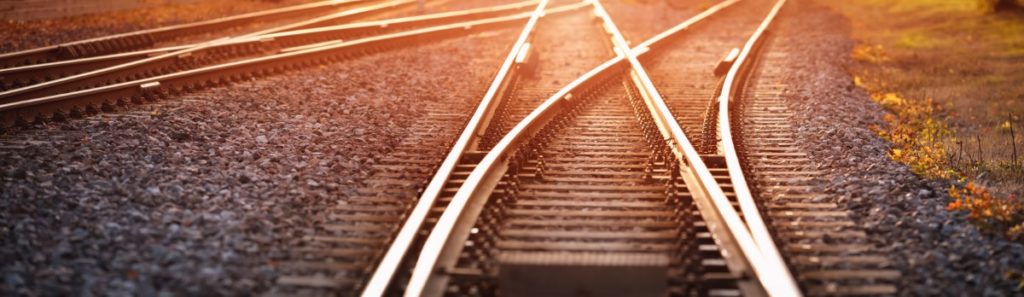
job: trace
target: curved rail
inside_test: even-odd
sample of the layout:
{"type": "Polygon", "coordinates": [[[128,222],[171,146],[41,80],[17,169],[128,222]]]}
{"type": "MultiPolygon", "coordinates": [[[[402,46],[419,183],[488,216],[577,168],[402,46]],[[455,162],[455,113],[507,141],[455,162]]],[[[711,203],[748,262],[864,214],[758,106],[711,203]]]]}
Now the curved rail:
{"type": "Polygon", "coordinates": [[[151,45],[155,42],[187,35],[213,31],[227,27],[236,26],[240,23],[262,20],[282,18],[291,16],[308,14],[315,11],[333,9],[346,5],[367,2],[373,0],[329,0],[243,14],[215,19],[111,35],[9,53],[0,54],[0,67],[8,67],[61,59],[87,57],[151,45]]]}
{"type": "Polygon", "coordinates": [[[437,200],[463,155],[477,140],[480,129],[493,114],[495,108],[499,102],[499,91],[506,86],[507,79],[516,75],[514,65],[521,51],[528,50],[527,42],[536,25],[538,19],[544,15],[544,9],[548,4],[549,0],[541,0],[503,62],[500,67],[495,77],[468,123],[419,199],[379,264],[363,292],[362,297],[383,296],[413,244],[419,231],[422,227],[437,200]]]}
{"type": "MultiPolygon", "coordinates": [[[[765,155],[757,150],[771,148],[807,157],[805,149],[798,149],[796,126],[767,131],[777,135],[758,135],[759,129],[771,126],[764,116],[769,115],[773,117],[790,115],[793,111],[783,106],[782,110],[767,110],[755,105],[767,103],[780,104],[784,99],[781,94],[760,94],[759,88],[775,83],[786,83],[778,78],[769,78],[770,84],[760,80],[787,70],[773,67],[783,58],[766,56],[763,51],[774,50],[767,47],[774,20],[783,8],[784,0],[780,0],[740,50],[735,48],[736,60],[728,69],[717,98],[718,116],[713,120],[717,122],[721,137],[721,149],[740,209],[748,220],[748,225],[765,254],[779,254],[768,228],[762,221],[758,206],[780,206],[799,215],[773,216],[771,223],[782,246],[795,246],[809,239],[833,237],[823,242],[823,248],[791,250],[787,253],[794,265],[794,272],[801,275],[801,282],[808,294],[828,296],[839,295],[897,295],[898,291],[895,282],[904,274],[892,268],[891,259],[874,249],[856,247],[859,251],[851,253],[851,240],[858,242],[868,236],[838,205],[826,203],[817,204],[811,199],[780,201],[770,199],[788,196],[818,197],[824,190],[801,189],[802,182],[785,181],[771,182],[772,188],[757,192],[756,180],[764,181],[776,178],[802,176],[805,180],[821,176],[815,170],[800,169],[814,163],[812,159],[748,158],[749,154],[765,155]],[[828,269],[828,277],[818,273],[824,268],[798,264],[806,257],[822,259],[834,258],[828,269]],[[816,227],[805,223],[816,221],[823,212],[829,212],[829,226],[816,227]],[[839,233],[860,235],[844,239],[830,226],[844,226],[839,233]],[[786,169],[774,169],[764,165],[771,162],[788,164],[786,169]],[[762,141],[768,137],[783,139],[782,143],[762,141]],[[803,236],[795,236],[783,230],[800,230],[803,236]],[[870,265],[857,259],[874,258],[870,265]],[[798,201],[810,203],[798,207],[791,204],[798,201]],[[748,185],[748,177],[755,185],[753,193],[748,185]],[[816,236],[805,236],[814,233],[821,234],[816,236]],[[747,176],[751,172],[758,173],[747,176]]],[[[769,217],[778,210],[763,212],[769,217]]]]}
{"type": "Polygon", "coordinates": [[[586,89],[616,70],[622,70],[624,60],[621,56],[604,63],[574,81],[543,103],[508,133],[480,163],[466,181],[466,185],[472,184],[478,186],[460,188],[455,197],[450,203],[425,243],[413,272],[413,276],[406,292],[406,296],[436,296],[444,286],[427,284],[436,282],[434,273],[443,267],[450,267],[458,257],[458,252],[451,247],[460,245],[468,235],[487,198],[498,183],[507,167],[507,156],[504,152],[528,139],[536,131],[531,127],[544,125],[557,115],[573,97],[573,92],[586,89]]]}
{"type": "MultiPolygon", "coordinates": [[[[174,46],[78,59],[0,69],[0,82],[4,87],[17,85],[32,81],[41,81],[49,78],[73,75],[96,69],[148,58],[157,55],[194,48],[199,48],[191,53],[196,56],[224,55],[234,53],[234,49],[241,48],[243,54],[252,48],[269,49],[315,43],[319,41],[346,39],[383,33],[387,31],[407,30],[427,26],[439,25],[459,21],[466,21],[509,14],[537,4],[535,0],[488,7],[390,19],[279,32],[260,35],[247,35],[209,45],[202,43],[174,46]]],[[[164,65],[155,65],[147,68],[159,68],[164,65]]]]}
{"type": "Polygon", "coordinates": [[[718,122],[722,145],[729,174],[740,207],[754,240],[766,259],[775,263],[771,264],[778,267],[785,267],[785,263],[774,241],[771,233],[764,222],[760,212],[747,183],[733,138],[730,117],[730,104],[744,82],[744,72],[750,69],[751,54],[762,44],[766,32],[771,25],[786,2],[786,0],[778,0],[764,20],[760,24],[745,44],[724,78],[720,95],[717,99],[719,104],[718,122]]]}
{"type": "MultiPolygon", "coordinates": [[[[727,251],[739,257],[729,260],[731,269],[752,273],[756,275],[764,292],[771,296],[800,296],[799,289],[784,263],[780,254],[773,258],[764,254],[737,213],[697,151],[687,138],[645,70],[636,57],[598,0],[594,0],[595,8],[601,15],[619,47],[630,63],[631,71],[631,78],[645,101],[653,119],[682,164],[688,164],[689,170],[683,174],[688,185],[695,185],[698,191],[702,191],[706,199],[710,199],[710,205],[717,217],[705,215],[705,219],[711,218],[709,224],[721,223],[729,232],[715,232],[717,228],[710,228],[727,251]]],[[[694,199],[699,205],[704,204],[695,194],[694,199]]],[[[763,224],[758,216],[757,223],[763,224]]],[[[753,221],[749,216],[746,221],[753,221]]]]}
{"type": "MultiPolygon", "coordinates": [[[[30,118],[40,113],[61,110],[70,110],[71,100],[82,100],[102,102],[116,102],[120,99],[182,91],[232,79],[262,75],[268,73],[310,64],[351,56],[359,55],[386,47],[401,47],[467,33],[484,31],[495,28],[500,28],[525,21],[530,17],[530,13],[484,19],[426,28],[365,38],[317,47],[284,52],[279,54],[216,65],[159,76],[111,85],[9,103],[0,104],[0,124],[10,126],[19,118],[30,118]],[[36,110],[44,104],[53,110],[36,110]]],[[[572,8],[567,5],[547,10],[548,14],[564,12],[572,8]]]]}
{"type": "MultiPolygon", "coordinates": [[[[763,228],[764,224],[760,216],[753,217],[747,216],[745,220],[741,219],[697,151],[689,141],[676,120],[632,51],[626,50],[626,55],[630,60],[632,68],[631,76],[648,105],[651,115],[682,164],[688,164],[689,170],[684,178],[688,180],[696,179],[710,202],[719,219],[729,231],[717,234],[721,237],[730,236],[725,245],[728,249],[730,240],[735,245],[746,265],[757,278],[764,292],[771,296],[801,296],[800,290],[776,248],[767,229],[750,230],[749,223],[763,228]]],[[[770,24],[785,0],[780,0],[771,11],[765,21],[755,32],[755,37],[764,30],[765,24],[770,24]]],[[[617,34],[624,49],[626,49],[625,41],[617,34]]],[[[600,3],[595,0],[596,5],[600,7],[600,3]]],[[[745,216],[747,209],[743,208],[745,216]]]]}
{"type": "Polygon", "coordinates": [[[595,3],[595,15],[603,19],[606,30],[616,36],[615,42],[619,48],[620,56],[604,63],[571,83],[546,101],[512,129],[484,158],[456,194],[426,241],[405,296],[442,295],[447,279],[436,272],[452,268],[477,217],[508,166],[508,159],[511,149],[524,142],[566,107],[575,93],[580,92],[621,70],[632,68],[632,78],[643,94],[650,110],[663,134],[667,136],[678,159],[689,166],[687,183],[700,187],[714,216],[709,218],[720,220],[724,228],[709,228],[722,231],[715,235],[726,245],[736,245],[734,255],[739,256],[751,274],[756,275],[761,290],[768,294],[778,296],[799,296],[800,292],[785,266],[776,265],[780,261],[766,261],[748,230],[707,168],[684,134],[637,60],[636,56],[647,52],[651,46],[719,10],[736,2],[729,1],[719,5],[633,49],[626,48],[626,43],[599,3],[595,3]]]}

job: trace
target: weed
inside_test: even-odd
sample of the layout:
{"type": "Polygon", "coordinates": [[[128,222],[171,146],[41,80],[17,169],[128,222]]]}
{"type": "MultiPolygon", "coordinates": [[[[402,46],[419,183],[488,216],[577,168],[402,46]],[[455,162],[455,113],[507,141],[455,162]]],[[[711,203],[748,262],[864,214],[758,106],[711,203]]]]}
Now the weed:
{"type": "Polygon", "coordinates": [[[1014,196],[1002,197],[995,197],[986,189],[971,182],[962,187],[951,186],[949,194],[954,200],[948,204],[947,209],[954,211],[964,211],[969,212],[969,219],[977,225],[982,231],[1003,234],[1012,240],[1021,240],[1024,230],[1024,201],[1014,196]]]}
{"type": "Polygon", "coordinates": [[[928,178],[955,179],[960,177],[946,162],[949,156],[944,145],[944,141],[952,136],[952,131],[944,119],[940,106],[930,99],[922,100],[907,100],[895,93],[888,92],[884,93],[872,92],[871,98],[891,112],[884,117],[887,124],[886,130],[876,127],[876,133],[895,144],[890,154],[893,159],[908,165],[914,173],[928,178]]]}
{"type": "Polygon", "coordinates": [[[868,91],[872,99],[889,113],[884,119],[884,127],[871,127],[880,135],[894,144],[888,156],[907,165],[914,173],[926,178],[945,180],[957,185],[950,191],[960,196],[952,200],[950,210],[971,212],[970,219],[988,232],[1024,242],[1024,211],[1020,197],[1024,196],[1024,156],[1017,151],[1024,120],[1013,115],[1024,114],[1024,86],[1016,82],[1024,81],[1024,72],[1019,71],[1024,61],[1024,10],[992,13],[994,0],[851,0],[847,1],[820,1],[850,18],[854,38],[862,41],[849,55],[855,62],[850,68],[855,85],[868,91]]]}
{"type": "Polygon", "coordinates": [[[857,45],[853,50],[851,55],[854,60],[875,64],[879,64],[885,62],[889,60],[885,53],[882,45],[857,45]]]}
{"type": "MultiPolygon", "coordinates": [[[[948,116],[943,107],[930,99],[916,100],[904,98],[894,92],[881,92],[872,90],[861,76],[854,76],[854,83],[867,89],[873,100],[890,112],[885,116],[886,128],[874,127],[875,131],[894,145],[888,156],[909,166],[914,173],[927,178],[949,180],[962,184],[966,181],[965,173],[969,167],[976,172],[980,171],[993,172],[1018,170],[1019,163],[1005,164],[994,162],[986,162],[981,158],[980,137],[978,156],[971,167],[961,166],[963,149],[955,154],[946,150],[946,140],[960,143],[962,148],[963,142],[956,140],[953,130],[948,126],[948,116]]],[[[967,181],[963,186],[952,185],[949,192],[953,201],[949,203],[947,210],[969,212],[969,220],[979,226],[982,231],[1001,235],[1015,241],[1024,241],[1024,200],[1011,195],[1003,197],[991,194],[988,189],[967,181]]],[[[1014,131],[1012,124],[1006,124],[1007,133],[1014,131]]]]}

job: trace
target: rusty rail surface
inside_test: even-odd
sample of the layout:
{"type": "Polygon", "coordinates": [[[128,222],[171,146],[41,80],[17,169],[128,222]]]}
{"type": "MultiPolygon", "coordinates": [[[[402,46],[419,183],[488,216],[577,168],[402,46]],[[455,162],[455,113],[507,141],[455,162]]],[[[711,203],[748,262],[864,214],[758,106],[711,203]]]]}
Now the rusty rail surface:
{"type": "Polygon", "coordinates": [[[243,25],[249,23],[306,15],[319,12],[328,11],[351,5],[376,0],[329,0],[243,14],[203,21],[111,35],[32,49],[9,53],[0,54],[0,67],[9,67],[68,59],[88,57],[148,47],[158,42],[169,40],[185,36],[205,33],[243,25]]]}

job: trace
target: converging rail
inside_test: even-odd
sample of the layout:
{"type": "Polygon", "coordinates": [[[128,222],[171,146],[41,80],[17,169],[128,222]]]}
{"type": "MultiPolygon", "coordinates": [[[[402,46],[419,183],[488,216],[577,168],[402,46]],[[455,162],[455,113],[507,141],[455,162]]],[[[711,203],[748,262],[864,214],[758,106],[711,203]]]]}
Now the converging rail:
{"type": "MultiPolygon", "coordinates": [[[[528,20],[530,13],[490,17],[486,17],[498,12],[513,12],[519,5],[492,8],[486,11],[476,11],[471,13],[409,18],[397,21],[397,24],[416,24],[418,28],[426,24],[433,24],[435,19],[446,20],[445,24],[349,40],[343,40],[282,49],[278,53],[252,58],[239,60],[98,87],[20,100],[0,99],[0,121],[5,127],[21,122],[31,122],[53,116],[59,118],[76,115],[145,98],[155,98],[171,93],[181,93],[235,80],[245,79],[358,56],[387,49],[404,47],[482,31],[505,28],[528,20]]],[[[328,31],[345,31],[353,28],[343,26],[329,29],[314,29],[298,32],[281,33],[273,39],[248,39],[218,45],[230,48],[234,44],[260,44],[277,40],[288,41],[294,35],[315,35],[328,31]]],[[[373,22],[358,26],[357,31],[389,24],[373,22]]],[[[571,5],[551,9],[551,14],[572,10],[571,5]]],[[[173,56],[176,60],[182,56],[173,56]]]]}
{"type": "MultiPolygon", "coordinates": [[[[107,73],[93,77],[76,85],[52,87],[49,93],[84,85],[94,87],[121,79],[131,78],[135,79],[198,67],[256,54],[270,54],[282,51],[291,51],[333,44],[346,40],[398,31],[508,15],[535,5],[537,1],[527,1],[498,6],[399,18],[287,31],[282,31],[290,26],[275,28],[273,32],[257,35],[247,35],[211,43],[202,43],[80,59],[0,69],[0,90],[26,86],[102,68],[107,69],[107,73]],[[111,67],[147,58],[149,62],[129,67],[111,67]],[[155,54],[161,58],[150,58],[155,54]]],[[[379,7],[365,12],[389,8],[379,7]]]]}
{"type": "Polygon", "coordinates": [[[782,257],[777,248],[772,235],[765,223],[757,204],[753,199],[750,189],[747,185],[732,138],[731,127],[729,120],[729,102],[732,97],[734,88],[741,82],[736,78],[740,69],[744,67],[753,48],[762,44],[765,31],[770,27],[787,0],[778,0],[762,23],[758,26],[733,63],[724,80],[721,95],[718,99],[719,103],[719,126],[721,141],[732,186],[744,218],[754,240],[767,260],[776,261],[775,265],[786,267],[782,257]]]}
{"type": "Polygon", "coordinates": [[[573,294],[573,288],[591,294],[717,294],[731,291],[751,295],[798,296],[800,292],[780,257],[759,245],[678,125],[635,56],[657,49],[658,43],[737,1],[727,1],[630,50],[599,2],[591,2],[596,16],[609,34],[619,56],[595,68],[549,98],[494,146],[466,177],[425,241],[405,293],[409,296],[438,296],[446,293],[483,294],[500,286],[506,295],[573,294]],[[603,167],[625,166],[625,171],[573,172],[577,158],[563,156],[565,149],[609,163],[628,163],[603,167]],[[612,230],[615,223],[646,230],[632,236],[629,231],[606,232],[563,229],[567,226],[612,230]],[[608,90],[627,70],[629,79],[624,82],[626,97],[609,97],[608,90]],[[641,149],[638,167],[613,156],[641,149]],[[579,201],[551,202],[555,197],[576,197],[598,199],[590,202],[579,201]],[[650,275],[676,276],[675,281],[650,281],[650,275]],[[621,183],[638,177],[623,187],[606,185],[602,180],[621,183]],[[517,242],[508,237],[532,238],[541,242],[517,242]],[[587,135],[558,136],[564,129],[587,135]],[[630,220],[655,216],[655,222],[644,223],[630,220]],[[628,145],[622,141],[640,141],[641,146],[628,145]],[[601,191],[628,191],[603,196],[601,191]],[[541,192],[548,193],[545,199],[532,198],[541,192]],[[528,224],[535,228],[517,229],[516,225],[528,224]],[[615,241],[624,249],[615,253],[615,241]],[[607,226],[604,218],[617,218],[607,226]],[[665,268],[678,264],[683,270],[665,268]],[[604,240],[613,240],[605,244],[590,244],[604,240]],[[570,218],[580,206],[578,217],[570,218]],[[539,231],[545,228],[565,231],[539,231]],[[700,244],[704,238],[713,244],[700,244]],[[659,202],[641,202],[652,198],[659,202]]]}
{"type": "MultiPolygon", "coordinates": [[[[416,0],[394,0],[366,6],[358,7],[327,15],[300,21],[224,40],[218,40],[202,43],[197,46],[185,48],[142,59],[114,65],[104,68],[91,70],[73,75],[0,92],[0,104],[42,97],[71,91],[100,86],[132,79],[137,79],[165,73],[188,66],[201,58],[197,56],[205,51],[216,50],[224,51],[224,45],[230,46],[237,40],[246,40],[268,34],[299,29],[325,22],[339,22],[412,4],[416,0]]],[[[243,46],[234,46],[229,49],[248,49],[243,46]]]]}
{"type": "Polygon", "coordinates": [[[777,237],[782,253],[772,245],[767,252],[785,255],[802,286],[811,296],[864,295],[893,295],[898,292],[894,283],[902,274],[891,267],[891,260],[865,243],[869,237],[852,219],[847,211],[840,209],[835,203],[823,202],[819,198],[826,194],[807,185],[821,174],[806,153],[798,144],[795,127],[791,126],[788,119],[792,114],[781,95],[786,86],[783,61],[788,60],[786,51],[766,50],[775,17],[782,8],[784,0],[778,3],[741,49],[733,49],[732,63],[722,81],[720,92],[716,98],[717,112],[716,122],[721,141],[718,145],[736,193],[735,197],[757,239],[766,243],[777,237]]]}
{"type": "Polygon", "coordinates": [[[9,67],[68,59],[88,57],[148,47],[158,42],[175,39],[185,36],[217,31],[246,24],[326,12],[347,6],[371,1],[369,0],[329,0],[274,9],[203,21],[112,35],[4,54],[0,54],[0,67],[9,67]]]}
{"type": "MultiPolygon", "coordinates": [[[[374,173],[356,190],[356,194],[345,199],[344,205],[330,211],[331,219],[317,226],[313,234],[291,249],[291,255],[281,262],[281,274],[270,295],[309,295],[365,290],[367,295],[374,295],[373,291],[388,290],[388,282],[401,283],[406,276],[405,269],[390,270],[391,274],[385,275],[388,264],[405,266],[386,257],[397,253],[384,253],[384,248],[399,235],[402,219],[412,216],[414,200],[422,193],[430,177],[454,142],[470,111],[430,104],[414,126],[414,132],[406,138],[386,157],[374,162],[374,173]]],[[[516,42],[505,59],[494,84],[508,83],[530,72],[537,63],[535,55],[528,54],[533,47],[528,43],[516,42]]],[[[543,15],[549,24],[582,21],[586,26],[588,19],[582,12],[570,12],[586,6],[585,2],[552,7],[546,3],[542,15],[536,7],[530,18],[539,18],[543,15]]],[[[533,33],[534,22],[527,21],[526,34],[533,33]]],[[[485,106],[494,104],[480,103],[485,106]]]]}
{"type": "Polygon", "coordinates": [[[483,94],[474,106],[427,101],[405,138],[382,158],[373,157],[368,176],[327,211],[272,263],[279,275],[266,296],[360,294],[364,296],[795,296],[895,294],[899,272],[867,242],[867,234],[837,205],[816,199],[825,194],[807,184],[817,176],[810,158],[801,150],[783,102],[778,52],[765,54],[787,0],[759,1],[725,0],[634,46],[627,40],[599,0],[532,0],[464,10],[361,22],[351,20],[410,7],[418,0],[330,0],[169,27],[126,33],[0,55],[0,132],[11,126],[67,118],[240,81],[468,35],[483,38],[521,28],[483,94]],[[280,22],[243,35],[168,47],[158,42],[269,20],[280,22]],[[570,42],[549,31],[575,29],[570,42]]]}
{"type": "Polygon", "coordinates": [[[433,178],[423,192],[416,205],[408,216],[375,270],[362,294],[364,296],[382,296],[388,289],[409,254],[413,254],[414,243],[430,212],[466,151],[471,150],[476,142],[477,138],[486,128],[488,119],[493,118],[500,99],[511,85],[510,81],[519,75],[520,67],[525,67],[531,54],[528,41],[538,21],[548,4],[549,0],[541,0],[503,62],[494,79],[466,127],[455,143],[433,178]]]}

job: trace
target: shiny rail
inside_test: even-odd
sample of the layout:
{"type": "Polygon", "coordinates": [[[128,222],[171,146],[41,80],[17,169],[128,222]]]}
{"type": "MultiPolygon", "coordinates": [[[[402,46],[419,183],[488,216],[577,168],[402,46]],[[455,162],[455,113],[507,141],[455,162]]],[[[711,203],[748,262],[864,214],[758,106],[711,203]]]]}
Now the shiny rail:
{"type": "Polygon", "coordinates": [[[148,47],[157,42],[239,26],[249,23],[306,15],[319,12],[327,11],[351,5],[370,1],[372,0],[329,0],[249,13],[203,21],[111,35],[15,52],[0,54],[0,67],[9,67],[53,61],[68,59],[88,57],[135,49],[148,47]]]}
{"type": "Polygon", "coordinates": [[[720,224],[721,228],[711,227],[721,245],[732,250],[737,260],[730,266],[757,278],[757,288],[744,291],[756,295],[760,293],[776,296],[799,296],[800,292],[790,274],[780,259],[767,259],[713,177],[672,116],[636,58],[656,46],[657,42],[680,32],[690,25],[736,2],[729,1],[714,7],[692,19],[630,50],[599,3],[594,2],[596,16],[602,19],[607,31],[613,35],[620,56],[597,67],[555,94],[521,122],[490,151],[467,179],[428,237],[415,268],[412,279],[406,292],[406,296],[438,296],[443,294],[448,276],[438,272],[451,270],[465,241],[487,200],[508,168],[508,155],[514,147],[519,146],[553,118],[573,100],[573,94],[583,91],[619,70],[632,69],[630,73],[633,82],[641,92],[661,132],[666,136],[677,158],[689,167],[684,172],[688,184],[698,185],[704,197],[694,200],[703,201],[701,211],[706,220],[720,224]]]}
{"type": "MultiPolygon", "coordinates": [[[[724,225],[728,232],[718,232],[718,240],[725,241],[724,247],[731,252],[740,252],[737,262],[730,267],[742,271],[750,269],[759,281],[763,290],[770,296],[800,296],[800,291],[781,256],[778,252],[760,216],[754,217],[746,216],[745,221],[736,213],[724,192],[714,177],[684,133],[633,51],[629,47],[622,35],[610,19],[598,0],[594,0],[595,5],[602,14],[619,47],[630,62],[632,79],[639,90],[662,134],[670,143],[680,162],[689,166],[685,179],[698,181],[699,188],[708,198],[717,218],[711,215],[704,215],[706,220],[715,221],[724,225]],[[765,233],[760,233],[761,229],[755,229],[750,226],[760,226],[765,233]],[[754,234],[761,235],[761,241],[756,240],[754,234]],[[769,255],[766,250],[775,252],[769,255]],[[727,241],[722,239],[732,237],[727,241]]],[[[755,32],[755,39],[773,19],[786,0],[780,0],[766,19],[765,23],[755,32]]],[[[695,200],[701,205],[701,199],[695,196],[695,200]]],[[[755,204],[753,211],[757,212],[755,204]]],[[[707,212],[702,209],[702,214],[707,212]]]]}
{"type": "Polygon", "coordinates": [[[529,47],[528,42],[539,18],[543,16],[549,0],[541,0],[506,57],[472,117],[420,197],[416,205],[406,219],[362,293],[363,297],[383,296],[390,285],[398,270],[409,254],[416,238],[434,205],[465,152],[479,140],[479,135],[485,130],[488,119],[492,118],[500,99],[499,95],[511,78],[517,75],[518,65],[524,61],[517,56],[528,54],[529,47]]]}
{"type": "MultiPolygon", "coordinates": [[[[55,112],[65,112],[81,109],[84,101],[93,104],[117,104],[121,101],[163,96],[172,93],[179,93],[227,82],[275,73],[297,68],[330,62],[375,52],[390,48],[404,47],[472,33],[504,28],[527,21],[532,13],[525,13],[508,16],[496,17],[418,29],[364,38],[309,48],[298,49],[277,54],[232,62],[121,83],[32,99],[0,104],[0,124],[5,127],[13,125],[19,122],[31,121],[55,112]]],[[[550,9],[547,13],[560,13],[574,9],[569,6],[562,6],[550,9]]]]}
{"type": "MultiPolygon", "coordinates": [[[[710,120],[718,124],[723,140],[718,146],[728,168],[725,177],[733,181],[737,201],[744,214],[762,215],[768,219],[769,226],[751,225],[751,229],[771,230],[782,254],[786,257],[806,294],[814,296],[830,296],[847,295],[870,296],[896,295],[899,291],[896,284],[903,275],[892,266],[893,259],[869,244],[869,235],[853,220],[849,211],[841,208],[840,204],[820,199],[829,195],[824,190],[809,186],[822,177],[823,172],[816,170],[815,161],[799,144],[798,125],[789,125],[795,111],[786,106],[785,90],[790,83],[785,78],[787,63],[800,63],[800,57],[790,57],[791,51],[785,41],[800,36],[781,36],[771,33],[777,28],[765,21],[741,49],[734,49],[738,61],[728,69],[730,76],[722,80],[721,94],[716,94],[715,109],[721,113],[710,120]]],[[[783,4],[777,4],[771,14],[778,14],[783,4]]],[[[763,231],[763,240],[771,238],[763,231]]]]}
{"type": "Polygon", "coordinates": [[[182,70],[172,68],[189,67],[201,57],[216,62],[258,51],[266,52],[286,48],[294,50],[299,46],[304,45],[311,47],[322,46],[324,42],[336,43],[346,40],[391,32],[472,20],[511,14],[535,5],[538,1],[525,1],[515,3],[481,8],[390,19],[285,31],[283,26],[273,32],[259,35],[250,34],[225,40],[214,44],[200,43],[168,47],[78,59],[0,69],[0,90],[16,88],[122,64],[175,52],[180,53],[178,59],[153,59],[151,63],[115,73],[106,74],[92,79],[101,81],[141,75],[157,75],[182,70]],[[191,58],[180,58],[188,52],[191,58]]]}
{"type": "Polygon", "coordinates": [[[126,63],[111,66],[37,84],[0,92],[0,104],[16,101],[42,97],[85,88],[93,87],[113,81],[121,80],[125,77],[147,76],[147,71],[153,71],[153,67],[165,67],[179,59],[189,58],[195,52],[220,45],[226,42],[232,42],[271,33],[304,28],[311,25],[328,21],[338,21],[357,17],[415,3],[416,0],[393,0],[387,2],[354,8],[340,12],[244,35],[237,38],[220,39],[204,43],[199,46],[166,53],[160,55],[126,63]]]}
{"type": "MultiPolygon", "coordinates": [[[[748,40],[732,64],[723,81],[721,93],[717,100],[719,104],[718,119],[719,132],[729,174],[736,197],[748,228],[767,265],[785,268],[786,264],[779,251],[771,233],[765,223],[757,204],[754,199],[744,174],[733,138],[730,117],[730,102],[734,100],[737,91],[743,85],[742,72],[749,71],[750,67],[751,56],[764,40],[765,33],[773,24],[779,12],[785,4],[787,0],[778,0],[765,18],[748,40]]],[[[791,294],[799,294],[799,290],[793,277],[787,271],[786,278],[778,280],[774,285],[785,285],[791,294]]]]}

